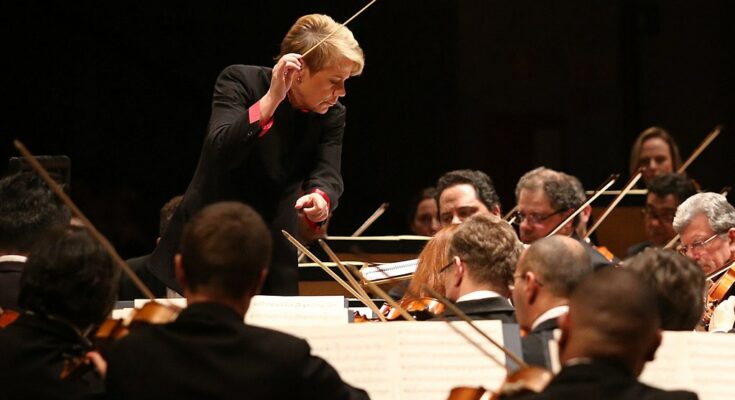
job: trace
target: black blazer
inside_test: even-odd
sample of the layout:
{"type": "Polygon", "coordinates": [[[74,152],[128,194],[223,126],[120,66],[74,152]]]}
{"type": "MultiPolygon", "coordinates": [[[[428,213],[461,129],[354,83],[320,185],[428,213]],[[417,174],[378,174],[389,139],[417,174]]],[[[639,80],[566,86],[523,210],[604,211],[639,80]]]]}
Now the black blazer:
{"type": "Polygon", "coordinates": [[[652,400],[656,399],[685,400],[693,400],[698,398],[695,393],[684,391],[667,391],[655,388],[639,382],[628,369],[617,363],[605,360],[595,360],[590,363],[577,364],[572,366],[565,366],[556,376],[542,393],[525,395],[513,398],[526,400],[535,399],[585,399],[608,400],[652,400]]]}
{"type": "Polygon", "coordinates": [[[104,388],[102,380],[93,372],[89,372],[78,378],[62,381],[59,374],[62,372],[65,354],[78,355],[84,354],[88,348],[84,340],[68,325],[31,314],[21,314],[15,322],[6,328],[0,330],[0,385],[3,399],[66,399],[101,398],[104,388]]]}
{"type": "Polygon", "coordinates": [[[343,190],[343,183],[340,171],[343,134],[345,123],[345,107],[338,102],[324,115],[293,109],[288,100],[284,100],[275,111],[272,128],[263,136],[258,138],[261,128],[259,122],[249,123],[248,108],[266,94],[270,86],[271,68],[256,66],[234,65],[226,68],[217,79],[214,90],[211,116],[197,168],[181,203],[151,258],[150,270],[167,286],[181,293],[180,284],[176,281],[173,266],[173,256],[177,250],[184,224],[198,211],[207,205],[220,201],[235,200],[248,204],[260,213],[270,228],[274,242],[270,271],[263,289],[263,294],[298,295],[298,279],[296,250],[281,234],[282,228],[294,234],[297,228],[297,214],[293,207],[299,195],[317,188],[325,192],[330,197],[330,207],[334,209],[343,190]]]}
{"type": "Polygon", "coordinates": [[[550,370],[551,368],[551,361],[548,349],[548,341],[553,339],[553,332],[558,326],[557,319],[553,318],[540,324],[525,336],[521,338],[521,342],[523,350],[523,359],[529,364],[543,367],[550,370]]]}
{"type": "MultiPolygon", "coordinates": [[[[494,297],[475,300],[457,302],[455,305],[473,320],[499,320],[504,323],[515,323],[516,321],[514,308],[513,308],[506,297],[494,297]]],[[[444,317],[450,320],[460,320],[449,308],[443,313],[444,317]]],[[[432,320],[441,320],[441,317],[436,317],[432,320]]]]}
{"type": "Polygon", "coordinates": [[[4,262],[0,262],[0,308],[7,310],[19,310],[18,301],[20,286],[20,279],[24,264],[23,262],[8,261],[4,262]]]}
{"type": "Polygon", "coordinates": [[[367,394],[344,383],[334,369],[323,359],[311,355],[309,346],[304,340],[273,330],[246,325],[238,314],[227,306],[215,303],[196,303],[188,306],[172,324],[142,327],[116,343],[109,352],[107,381],[108,395],[113,399],[286,399],[290,398],[309,399],[368,399],[367,394]]]}

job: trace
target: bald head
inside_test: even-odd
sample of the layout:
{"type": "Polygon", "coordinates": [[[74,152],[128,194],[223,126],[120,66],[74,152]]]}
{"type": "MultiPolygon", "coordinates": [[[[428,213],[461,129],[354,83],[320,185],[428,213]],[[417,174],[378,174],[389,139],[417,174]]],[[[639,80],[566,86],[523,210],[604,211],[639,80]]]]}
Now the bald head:
{"type": "Polygon", "coordinates": [[[589,255],[581,244],[577,240],[564,236],[555,235],[537,240],[525,251],[518,265],[516,273],[534,272],[545,289],[555,296],[567,298],[582,278],[592,271],[589,255]]]}
{"type": "Polygon", "coordinates": [[[660,321],[654,293],[637,275],[629,271],[610,268],[589,275],[582,280],[571,295],[570,302],[570,310],[568,316],[560,321],[563,335],[560,345],[562,346],[561,362],[565,362],[573,358],[584,357],[613,359],[626,365],[636,375],[640,374],[646,361],[651,361],[660,341],[660,321]]]}

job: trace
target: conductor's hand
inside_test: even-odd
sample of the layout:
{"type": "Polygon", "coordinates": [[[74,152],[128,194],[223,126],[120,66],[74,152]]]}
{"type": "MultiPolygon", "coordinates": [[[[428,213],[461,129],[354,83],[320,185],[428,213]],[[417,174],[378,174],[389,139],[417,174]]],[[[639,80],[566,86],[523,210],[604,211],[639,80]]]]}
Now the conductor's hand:
{"type": "Polygon", "coordinates": [[[286,97],[291,87],[293,82],[302,69],[302,65],[301,55],[293,53],[288,53],[280,58],[272,69],[272,75],[270,87],[268,91],[261,100],[260,108],[261,112],[261,121],[266,121],[270,119],[278,106],[286,97]]]}
{"type": "Polygon", "coordinates": [[[327,219],[329,212],[328,203],[322,196],[316,193],[312,193],[303,196],[298,199],[295,204],[295,209],[303,212],[306,217],[313,222],[321,222],[327,219]]]}

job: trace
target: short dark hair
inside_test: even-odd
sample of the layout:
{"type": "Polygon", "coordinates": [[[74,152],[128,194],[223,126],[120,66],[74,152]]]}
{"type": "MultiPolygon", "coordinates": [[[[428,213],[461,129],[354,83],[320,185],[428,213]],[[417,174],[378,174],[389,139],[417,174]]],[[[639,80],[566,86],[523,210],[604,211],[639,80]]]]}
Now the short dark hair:
{"type": "Polygon", "coordinates": [[[179,195],[172,198],[162,207],[160,211],[159,224],[159,236],[162,237],[168,227],[170,221],[173,216],[180,205],[183,199],[183,195],[179,195]]]}
{"type": "Polygon", "coordinates": [[[512,283],[513,272],[523,247],[514,230],[507,222],[494,215],[479,214],[473,216],[461,224],[453,236],[449,250],[449,257],[459,256],[461,260],[465,262],[470,276],[478,282],[490,284],[500,288],[505,288],[512,283]]]}
{"type": "Polygon", "coordinates": [[[482,171],[465,169],[451,171],[446,173],[439,178],[436,185],[437,193],[435,198],[438,204],[442,192],[451,187],[462,184],[470,184],[474,189],[478,198],[487,208],[491,212],[497,206],[499,210],[501,206],[499,197],[494,187],[492,179],[482,171]]]}
{"type": "Polygon", "coordinates": [[[28,253],[35,242],[46,232],[56,227],[68,225],[71,218],[71,212],[56,197],[44,181],[34,173],[28,172],[23,172],[6,177],[0,181],[0,250],[5,252],[28,253]]]}
{"type": "Polygon", "coordinates": [[[544,167],[539,167],[524,174],[518,181],[515,192],[517,201],[520,197],[520,192],[524,189],[532,191],[538,190],[542,190],[549,199],[552,208],[559,210],[575,209],[585,202],[585,193],[580,181],[575,177],[571,175],[544,167]]]}
{"type": "Polygon", "coordinates": [[[22,272],[20,283],[19,305],[26,310],[67,320],[81,328],[101,322],[108,315],[112,308],[117,295],[118,281],[120,271],[104,248],[81,227],[69,226],[62,229],[55,229],[42,236],[32,250],[22,272]]]}
{"type": "Polygon", "coordinates": [[[207,206],[196,214],[185,226],[180,245],[184,274],[191,290],[195,292],[202,287],[215,290],[221,294],[231,298],[239,298],[256,285],[260,273],[269,263],[272,244],[271,234],[260,215],[249,206],[238,202],[221,202],[207,206]]]}
{"type": "Polygon", "coordinates": [[[677,198],[677,202],[680,203],[697,193],[697,191],[691,179],[682,174],[674,173],[667,173],[654,177],[648,185],[648,191],[660,197],[665,197],[669,195],[673,195],[677,198]]]}
{"type": "Polygon", "coordinates": [[[661,319],[661,328],[665,330],[674,330],[681,331],[694,329],[701,320],[704,308],[705,275],[697,263],[689,258],[670,250],[648,248],[625,262],[626,269],[636,273],[640,279],[650,285],[650,289],[655,293],[661,319]]]}
{"type": "Polygon", "coordinates": [[[516,273],[535,272],[543,286],[555,296],[563,298],[568,298],[576,286],[585,276],[593,271],[589,255],[581,243],[575,239],[565,236],[556,235],[539,239],[530,245],[523,256],[523,262],[518,264],[516,273]]]}

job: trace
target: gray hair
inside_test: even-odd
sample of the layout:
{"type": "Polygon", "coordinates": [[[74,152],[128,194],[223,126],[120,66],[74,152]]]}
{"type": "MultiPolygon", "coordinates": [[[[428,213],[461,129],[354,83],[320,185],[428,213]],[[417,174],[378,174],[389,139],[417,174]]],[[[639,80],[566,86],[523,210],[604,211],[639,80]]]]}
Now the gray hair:
{"type": "Polygon", "coordinates": [[[515,192],[516,200],[519,199],[521,190],[525,190],[534,191],[542,189],[550,201],[552,207],[557,210],[574,209],[580,206],[586,199],[583,188],[580,182],[576,177],[544,167],[539,167],[528,172],[521,177],[517,184],[515,192]]]}
{"type": "Polygon", "coordinates": [[[735,227],[735,208],[727,201],[726,197],[718,193],[704,192],[690,197],[678,206],[673,223],[673,227],[677,233],[681,233],[690,223],[693,218],[700,214],[704,214],[707,218],[709,225],[715,233],[724,233],[729,229],[735,227]]]}

